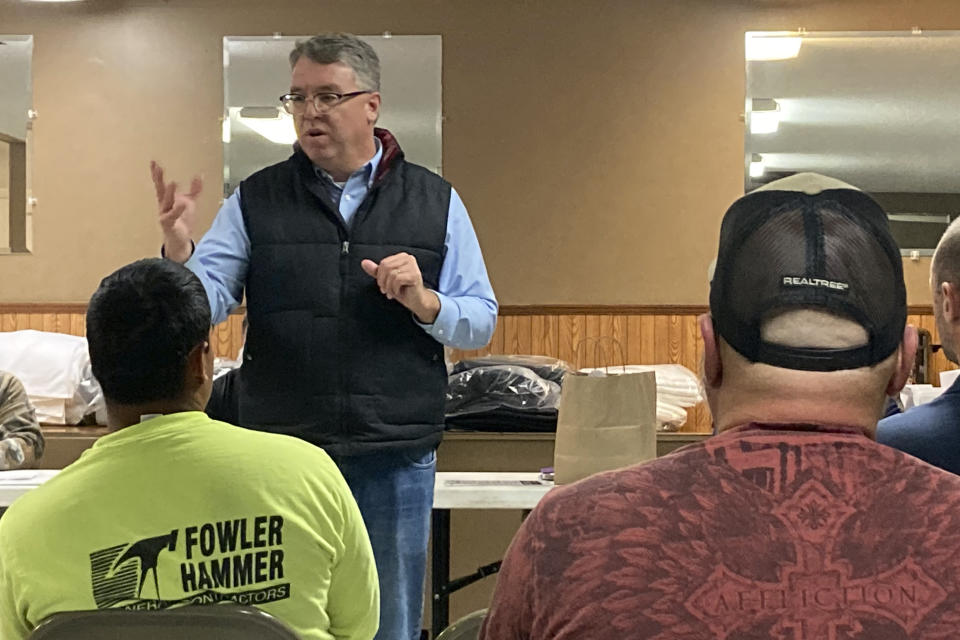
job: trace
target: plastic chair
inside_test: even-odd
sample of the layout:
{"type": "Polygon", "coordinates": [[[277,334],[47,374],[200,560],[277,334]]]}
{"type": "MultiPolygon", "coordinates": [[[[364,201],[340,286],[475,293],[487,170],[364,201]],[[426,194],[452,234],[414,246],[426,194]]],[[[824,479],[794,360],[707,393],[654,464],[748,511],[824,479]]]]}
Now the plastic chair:
{"type": "Polygon", "coordinates": [[[487,613],[487,609],[482,609],[464,616],[442,631],[435,640],[476,640],[479,636],[482,623],[487,613]]]}
{"type": "Polygon", "coordinates": [[[298,640],[297,635],[278,619],[256,608],[227,605],[209,605],[205,606],[189,606],[165,610],[143,611],[112,609],[62,612],[52,615],[40,623],[29,636],[29,640],[298,640]]]}

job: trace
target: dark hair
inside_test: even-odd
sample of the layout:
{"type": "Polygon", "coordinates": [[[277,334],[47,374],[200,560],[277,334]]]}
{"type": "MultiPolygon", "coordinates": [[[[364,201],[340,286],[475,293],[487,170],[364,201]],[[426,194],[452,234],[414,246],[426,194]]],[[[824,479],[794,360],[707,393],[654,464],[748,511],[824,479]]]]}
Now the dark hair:
{"type": "Polygon", "coordinates": [[[191,350],[209,338],[211,312],[204,288],[197,276],[181,265],[165,259],[154,258],[141,260],[125,266],[103,279],[90,301],[86,317],[86,328],[92,371],[102,387],[105,399],[120,404],[135,404],[175,398],[183,392],[186,361],[191,350]]]}

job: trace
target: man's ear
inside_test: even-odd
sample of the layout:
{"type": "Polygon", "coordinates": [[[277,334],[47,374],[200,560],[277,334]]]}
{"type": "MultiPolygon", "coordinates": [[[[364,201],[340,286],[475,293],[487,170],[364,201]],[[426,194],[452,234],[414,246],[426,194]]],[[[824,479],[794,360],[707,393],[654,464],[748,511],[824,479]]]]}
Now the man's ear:
{"type": "Polygon", "coordinates": [[[709,387],[718,387],[722,381],[722,364],[719,353],[719,346],[715,334],[711,316],[708,314],[703,314],[697,317],[700,331],[704,343],[703,358],[703,379],[705,384],[709,387]]]}
{"type": "Polygon", "coordinates": [[[375,124],[378,120],[381,106],[381,97],[379,92],[373,92],[368,97],[365,105],[368,119],[371,124],[375,124]]]}
{"type": "Polygon", "coordinates": [[[207,360],[211,354],[211,346],[209,341],[204,341],[193,348],[188,355],[187,364],[187,373],[189,381],[197,385],[202,385],[208,376],[207,365],[207,360]]]}
{"type": "Polygon", "coordinates": [[[897,366],[887,385],[886,392],[887,396],[894,396],[899,393],[906,383],[913,368],[918,342],[918,336],[916,328],[911,325],[906,325],[904,331],[903,340],[898,350],[897,366]]]}
{"type": "Polygon", "coordinates": [[[943,319],[952,324],[960,321],[960,289],[950,282],[941,282],[939,286],[941,297],[940,303],[943,319]]]}

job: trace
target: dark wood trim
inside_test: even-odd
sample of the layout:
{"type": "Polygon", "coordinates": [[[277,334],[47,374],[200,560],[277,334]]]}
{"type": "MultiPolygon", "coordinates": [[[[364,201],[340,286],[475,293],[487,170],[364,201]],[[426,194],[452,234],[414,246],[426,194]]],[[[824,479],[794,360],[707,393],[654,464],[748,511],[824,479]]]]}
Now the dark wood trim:
{"type": "MultiPolygon", "coordinates": [[[[502,305],[499,311],[499,316],[568,315],[697,315],[708,312],[708,305],[502,305]]],[[[34,303],[0,303],[0,313],[86,313],[87,303],[34,303]]],[[[908,315],[932,315],[932,306],[928,304],[908,305],[908,315]]],[[[245,312],[245,307],[238,307],[231,314],[241,314],[245,312]]]]}

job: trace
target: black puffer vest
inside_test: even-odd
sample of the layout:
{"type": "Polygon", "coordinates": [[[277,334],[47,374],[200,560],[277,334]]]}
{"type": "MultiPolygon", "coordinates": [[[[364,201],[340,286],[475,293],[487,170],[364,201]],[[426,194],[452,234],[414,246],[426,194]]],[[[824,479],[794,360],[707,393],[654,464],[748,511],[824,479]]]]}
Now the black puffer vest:
{"type": "Polygon", "coordinates": [[[360,266],[362,259],[377,261],[403,251],[416,257],[426,287],[436,289],[442,264],[451,187],[445,180],[422,167],[406,162],[396,141],[387,130],[375,130],[384,150],[373,185],[347,227],[305,154],[298,148],[289,159],[253,174],[240,185],[243,220],[251,243],[246,287],[249,327],[239,379],[239,423],[246,427],[298,436],[336,455],[356,455],[380,450],[430,446],[440,442],[443,424],[446,378],[442,346],[415,324],[413,314],[398,303],[387,299],[360,266]]]}

